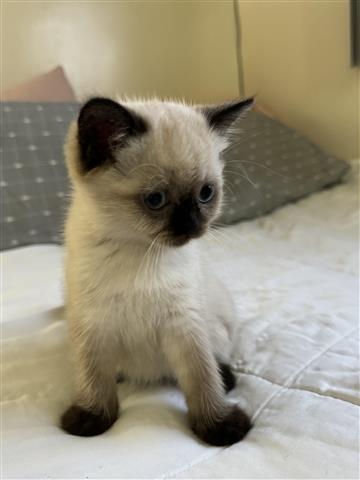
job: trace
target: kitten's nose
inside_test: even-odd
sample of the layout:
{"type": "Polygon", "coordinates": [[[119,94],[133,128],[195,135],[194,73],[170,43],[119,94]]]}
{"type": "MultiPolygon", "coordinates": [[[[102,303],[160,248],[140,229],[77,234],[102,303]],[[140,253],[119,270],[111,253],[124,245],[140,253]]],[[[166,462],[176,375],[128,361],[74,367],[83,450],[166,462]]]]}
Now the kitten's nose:
{"type": "Polygon", "coordinates": [[[202,224],[200,216],[200,211],[198,206],[196,202],[191,198],[187,198],[179,204],[175,206],[171,217],[170,224],[170,230],[174,236],[179,236],[188,235],[189,237],[195,235],[200,232],[202,224]]]}

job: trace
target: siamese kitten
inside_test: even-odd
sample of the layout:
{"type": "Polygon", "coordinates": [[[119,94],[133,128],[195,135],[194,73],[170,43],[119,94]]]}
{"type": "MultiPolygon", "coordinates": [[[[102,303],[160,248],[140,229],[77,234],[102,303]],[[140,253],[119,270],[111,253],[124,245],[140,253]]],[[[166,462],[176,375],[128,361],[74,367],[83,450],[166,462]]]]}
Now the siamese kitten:
{"type": "Polygon", "coordinates": [[[73,195],[66,228],[67,258],[66,262],[67,316],[74,355],[77,390],[74,404],[62,415],[62,428],[73,435],[88,436],[98,435],[110,428],[119,416],[116,379],[118,375],[140,382],[155,382],[164,379],[175,379],[186,397],[191,428],[203,440],[213,445],[229,445],[242,439],[250,428],[249,418],[238,407],[227,403],[225,393],[234,386],[235,379],[228,365],[235,314],[231,299],[202,256],[200,240],[220,211],[223,193],[221,152],[227,146],[226,133],[233,122],[253,104],[251,99],[213,107],[193,107],[178,103],[156,101],[119,103],[105,98],[93,98],[82,107],[76,124],[71,126],[66,147],[67,163],[73,186],[73,195]]]}

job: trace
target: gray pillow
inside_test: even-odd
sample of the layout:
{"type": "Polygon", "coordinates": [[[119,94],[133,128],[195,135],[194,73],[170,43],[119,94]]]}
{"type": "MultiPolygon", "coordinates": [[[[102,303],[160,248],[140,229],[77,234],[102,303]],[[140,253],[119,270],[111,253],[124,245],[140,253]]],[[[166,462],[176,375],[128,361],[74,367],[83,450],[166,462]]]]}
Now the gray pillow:
{"type": "Polygon", "coordinates": [[[43,103],[7,102],[1,104],[1,151],[2,171],[0,186],[2,207],[1,224],[1,249],[37,243],[55,243],[60,242],[69,185],[63,157],[63,143],[70,121],[74,118],[79,107],[77,103],[43,103]]]}
{"type": "Polygon", "coordinates": [[[297,200],[314,192],[340,181],[342,177],[349,167],[346,162],[327,154],[314,144],[292,129],[287,127],[276,120],[259,113],[252,111],[235,126],[232,145],[224,154],[225,162],[225,205],[222,215],[219,219],[219,223],[229,224],[263,215],[286,203],[297,200]]]}

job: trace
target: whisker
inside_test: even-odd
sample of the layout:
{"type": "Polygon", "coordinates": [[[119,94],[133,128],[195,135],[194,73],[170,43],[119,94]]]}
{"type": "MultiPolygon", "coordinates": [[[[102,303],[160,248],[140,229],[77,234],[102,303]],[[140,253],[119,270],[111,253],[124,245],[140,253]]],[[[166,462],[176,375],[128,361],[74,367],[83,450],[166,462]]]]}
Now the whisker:
{"type": "Polygon", "coordinates": [[[215,221],[215,222],[212,223],[211,227],[225,227],[223,228],[229,227],[229,224],[227,224],[215,221]]]}
{"type": "Polygon", "coordinates": [[[233,244],[234,242],[234,237],[231,236],[227,234],[223,231],[215,228],[212,228],[212,232],[214,235],[218,235],[218,238],[219,236],[221,240],[225,240],[228,244],[233,244]]]}
{"type": "Polygon", "coordinates": [[[146,277],[147,270],[146,266],[147,259],[153,247],[156,243],[157,240],[160,235],[161,232],[155,236],[150,245],[146,251],[140,263],[137,271],[135,277],[135,284],[137,284],[137,282],[139,275],[142,270],[143,266],[145,267],[145,275],[146,277]]]}
{"type": "Polygon", "coordinates": [[[211,230],[208,230],[207,235],[214,240],[217,244],[222,245],[222,243],[211,230]]]}
{"type": "Polygon", "coordinates": [[[235,129],[233,136],[234,135],[233,137],[231,133],[228,137],[230,144],[225,148],[224,152],[226,152],[234,148],[234,149],[245,142],[258,137],[259,136],[264,133],[265,130],[260,131],[252,134],[253,135],[249,135],[243,128],[239,133],[239,129],[235,129]],[[236,141],[233,140],[236,138],[236,141]]]}
{"type": "MultiPolygon", "coordinates": [[[[285,175],[273,169],[266,165],[264,165],[258,162],[244,160],[240,160],[236,162],[226,162],[233,165],[237,165],[245,163],[248,164],[252,164],[265,169],[269,171],[273,174],[277,176],[279,176],[283,178],[288,178],[290,179],[291,177],[287,175],[285,175]]],[[[225,171],[229,171],[226,168],[225,166],[225,171]]]]}
{"type": "Polygon", "coordinates": [[[230,192],[231,195],[235,195],[234,191],[232,189],[229,184],[224,183],[224,188],[229,192],[230,192]]]}

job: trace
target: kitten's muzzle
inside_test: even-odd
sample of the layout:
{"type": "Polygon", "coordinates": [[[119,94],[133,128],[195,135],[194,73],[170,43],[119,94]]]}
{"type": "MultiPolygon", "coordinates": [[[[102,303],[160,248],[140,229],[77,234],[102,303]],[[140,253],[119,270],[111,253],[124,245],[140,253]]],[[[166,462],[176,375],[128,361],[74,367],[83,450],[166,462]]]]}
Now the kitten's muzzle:
{"type": "Polygon", "coordinates": [[[187,198],[179,204],[175,206],[172,213],[168,230],[175,245],[182,245],[194,238],[201,236],[205,231],[207,222],[203,219],[197,202],[192,198],[187,198]]]}
{"type": "Polygon", "coordinates": [[[185,234],[180,236],[174,237],[170,237],[170,241],[169,242],[172,246],[179,247],[184,245],[189,242],[189,241],[200,237],[205,233],[206,229],[205,227],[203,230],[195,235],[196,234],[188,235],[190,234],[185,234]]]}

